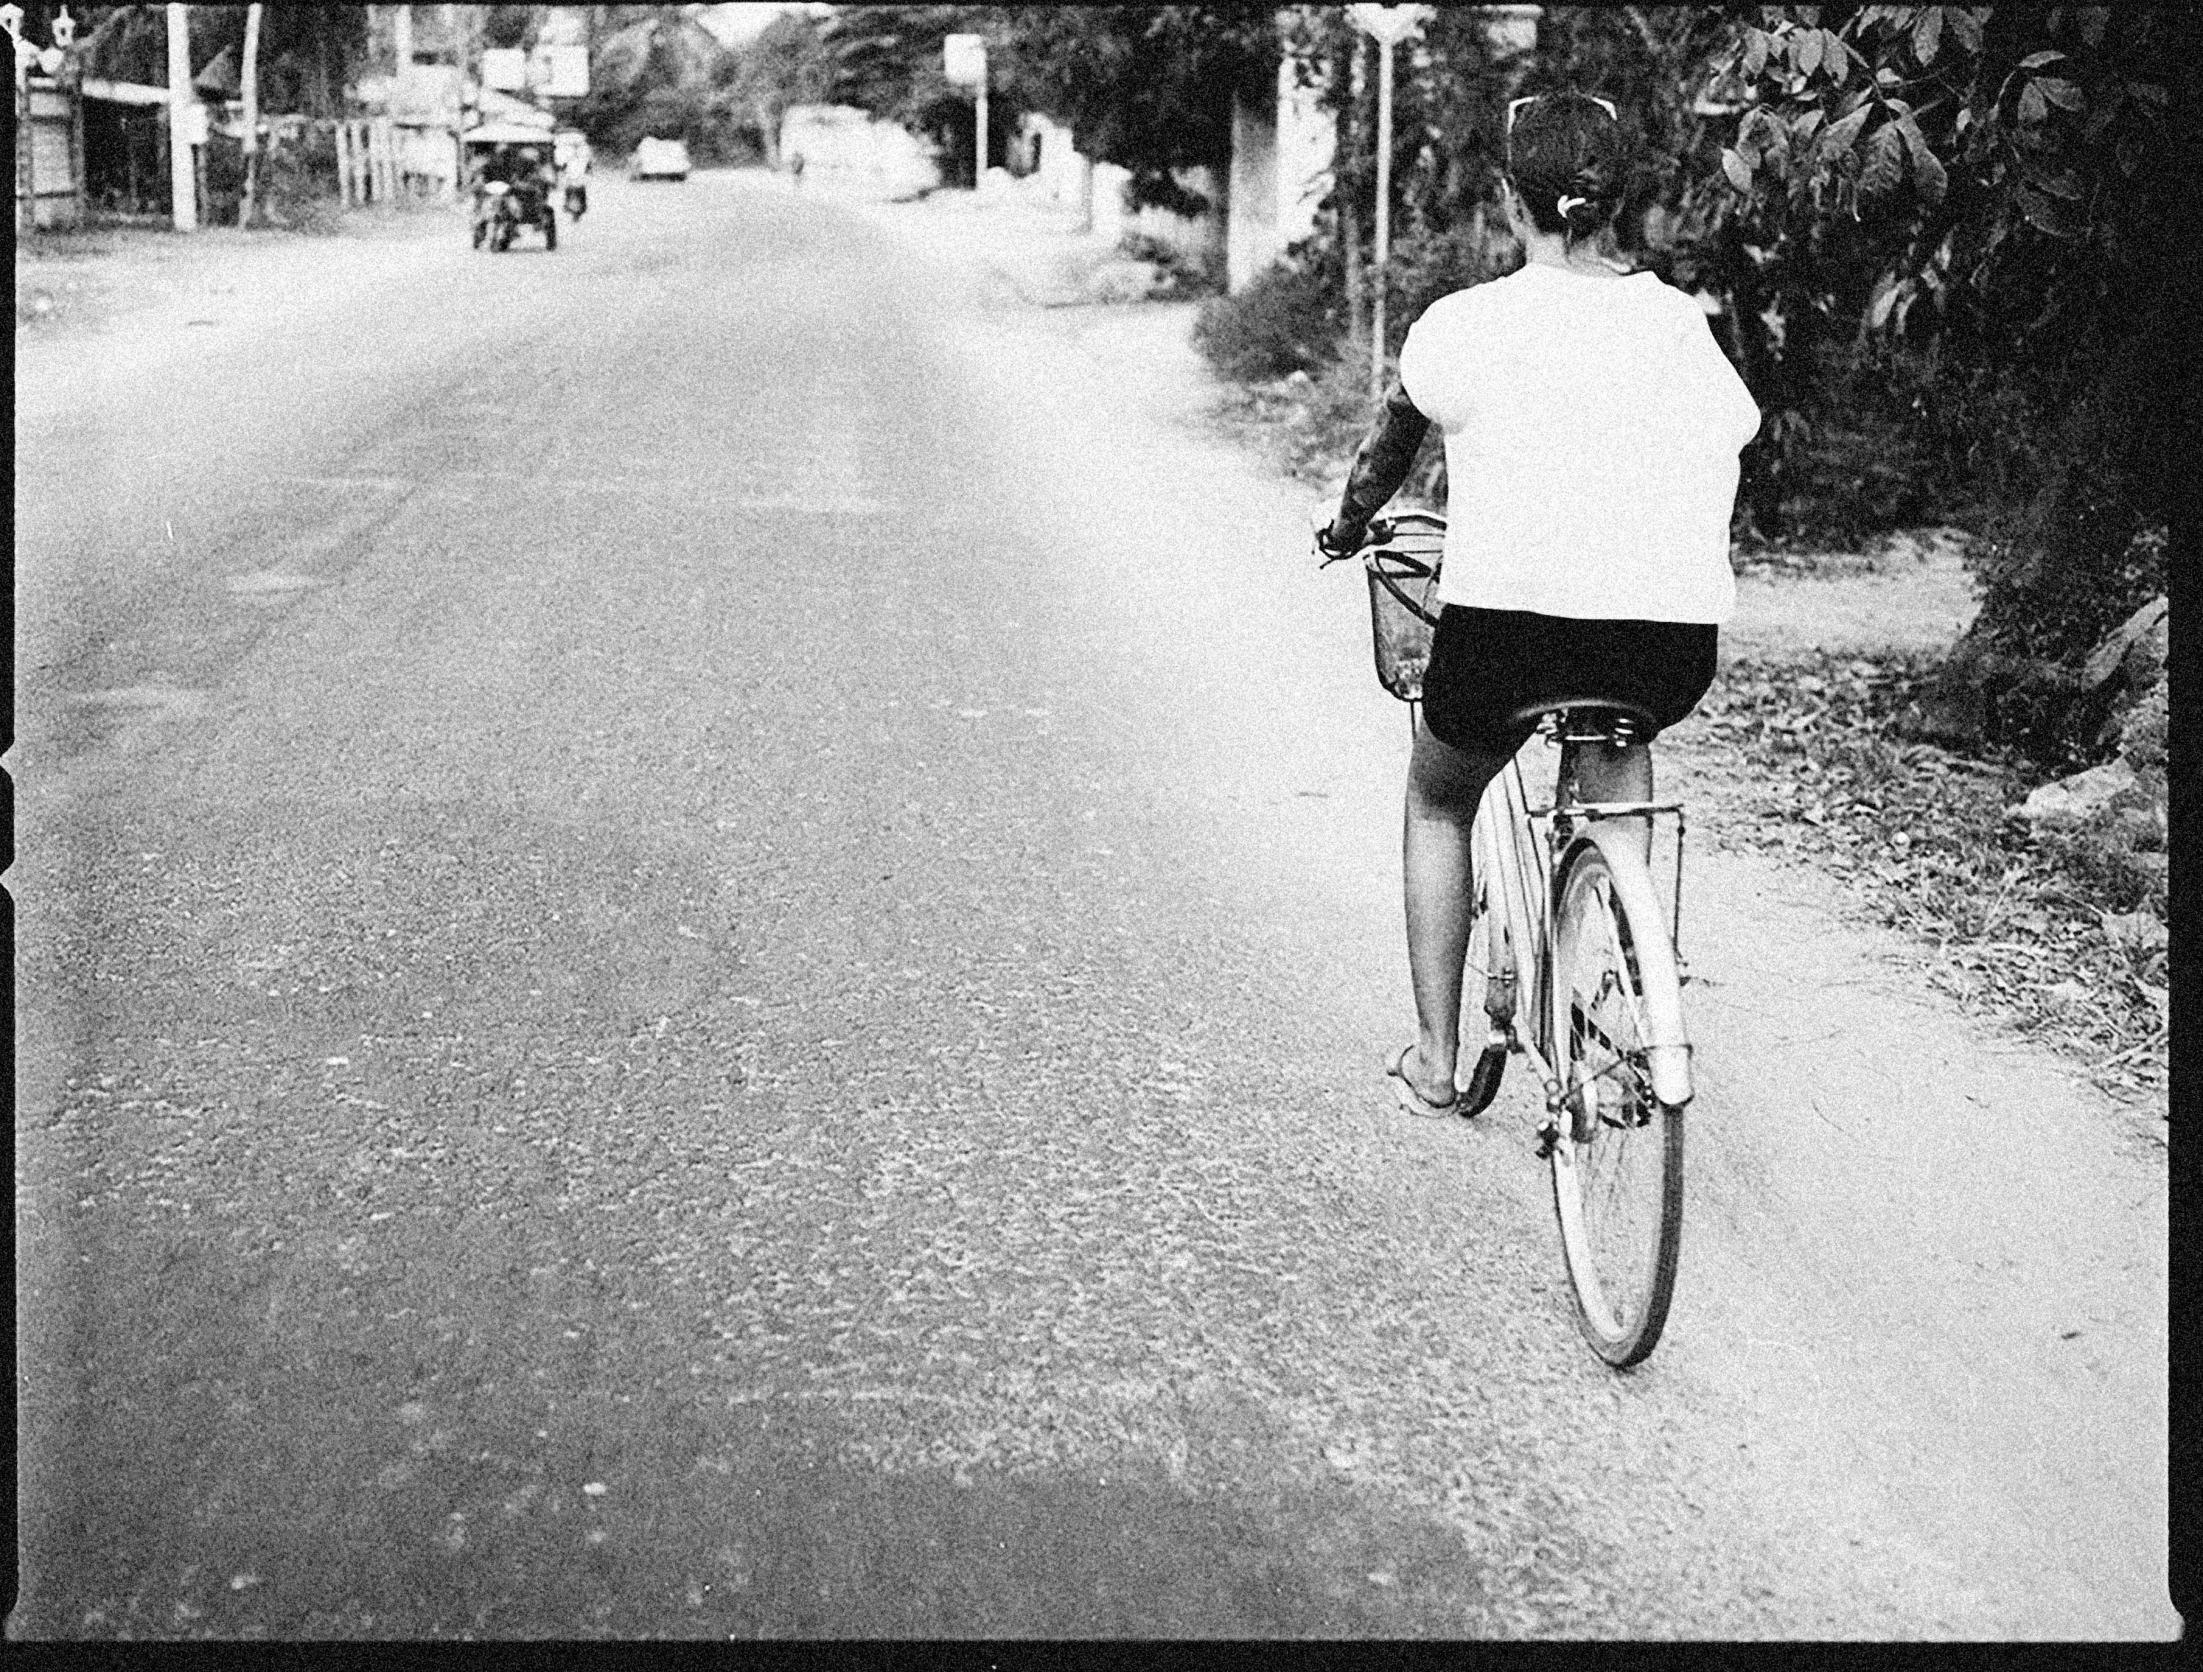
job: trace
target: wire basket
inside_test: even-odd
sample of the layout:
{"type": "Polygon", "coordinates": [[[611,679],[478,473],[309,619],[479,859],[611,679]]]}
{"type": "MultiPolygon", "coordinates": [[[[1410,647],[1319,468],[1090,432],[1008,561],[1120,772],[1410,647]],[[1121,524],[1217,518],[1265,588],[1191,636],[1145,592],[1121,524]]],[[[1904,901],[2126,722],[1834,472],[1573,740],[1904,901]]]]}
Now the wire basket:
{"type": "Polygon", "coordinates": [[[1381,684],[1394,697],[1407,702],[1419,701],[1441,605],[1436,595],[1445,533],[1444,520],[1428,513],[1406,512],[1392,519],[1382,538],[1362,553],[1369,587],[1376,671],[1381,684]]]}

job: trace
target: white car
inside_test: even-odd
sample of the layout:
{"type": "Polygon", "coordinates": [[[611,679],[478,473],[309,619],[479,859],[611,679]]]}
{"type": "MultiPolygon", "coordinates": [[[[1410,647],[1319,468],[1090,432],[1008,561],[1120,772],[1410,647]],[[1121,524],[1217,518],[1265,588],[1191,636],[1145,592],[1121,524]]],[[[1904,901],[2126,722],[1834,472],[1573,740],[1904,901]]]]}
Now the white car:
{"type": "Polygon", "coordinates": [[[632,180],[664,179],[669,180],[686,180],[691,170],[691,161],[683,140],[644,137],[637,144],[629,160],[628,173],[632,180]]]}

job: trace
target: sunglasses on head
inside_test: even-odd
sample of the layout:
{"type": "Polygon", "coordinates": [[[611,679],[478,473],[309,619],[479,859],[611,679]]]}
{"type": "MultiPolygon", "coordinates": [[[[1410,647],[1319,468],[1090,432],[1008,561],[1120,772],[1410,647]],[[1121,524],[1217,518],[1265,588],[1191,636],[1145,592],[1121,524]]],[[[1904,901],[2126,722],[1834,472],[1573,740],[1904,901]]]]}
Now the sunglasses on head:
{"type": "MultiPolygon", "coordinates": [[[[1509,101],[1506,114],[1506,131],[1511,133],[1517,114],[1523,107],[1534,103],[1548,95],[1528,95],[1509,101]]],[[[1610,118],[1618,121],[1618,114],[1613,103],[1603,98],[1588,96],[1596,104],[1605,111],[1610,118]]]]}

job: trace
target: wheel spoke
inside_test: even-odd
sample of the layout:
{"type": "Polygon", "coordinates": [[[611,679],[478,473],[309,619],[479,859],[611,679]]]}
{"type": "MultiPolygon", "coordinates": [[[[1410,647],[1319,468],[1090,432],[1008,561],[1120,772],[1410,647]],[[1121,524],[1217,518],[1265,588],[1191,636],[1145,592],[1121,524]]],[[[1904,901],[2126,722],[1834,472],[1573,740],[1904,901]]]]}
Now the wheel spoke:
{"type": "Polygon", "coordinates": [[[1624,948],[1614,914],[1610,890],[1602,889],[1594,897],[1598,908],[1596,914],[1607,949],[1606,969],[1614,974],[1631,1011],[1631,1020],[1637,1037],[1641,1040],[1648,1039],[1649,1033],[1636,989],[1635,961],[1624,948]]]}

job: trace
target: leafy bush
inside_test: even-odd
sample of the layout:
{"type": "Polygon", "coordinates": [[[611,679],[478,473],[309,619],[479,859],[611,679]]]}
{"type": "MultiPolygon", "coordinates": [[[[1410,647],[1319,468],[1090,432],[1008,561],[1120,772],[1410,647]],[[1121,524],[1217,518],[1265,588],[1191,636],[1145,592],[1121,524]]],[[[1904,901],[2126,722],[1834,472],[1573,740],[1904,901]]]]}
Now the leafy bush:
{"type": "Polygon", "coordinates": [[[1344,307],[1331,286],[1317,271],[1280,263],[1262,272],[1239,294],[1214,297],[1200,306],[1193,329],[1193,344],[1220,374],[1243,382],[1279,378],[1297,371],[1315,374],[1336,359],[1338,343],[1345,326],[1344,307]]]}
{"type": "Polygon", "coordinates": [[[2120,746],[2122,755],[2139,773],[2164,772],[2167,766],[2169,718],[2169,680],[2161,672],[2156,683],[2128,713],[2122,725],[2120,746]]]}
{"type": "Polygon", "coordinates": [[[1410,327],[1430,305],[1452,292],[1478,285],[1516,270],[1521,264],[1520,248],[1508,234],[1493,234],[1484,223],[1473,220],[1449,229],[1406,236],[1391,254],[1387,295],[1387,356],[1395,360],[1410,327]]]}
{"type": "Polygon", "coordinates": [[[1162,280],[1155,294],[1164,299],[1222,295],[1226,285],[1225,254],[1220,248],[1192,255],[1163,240],[1140,234],[1128,234],[1119,241],[1119,253],[1158,268],[1162,280]]]}
{"type": "MultiPolygon", "coordinates": [[[[309,128],[304,134],[270,133],[261,152],[258,186],[258,223],[265,226],[319,233],[333,231],[338,221],[338,186],[334,136],[328,132],[309,128]]],[[[206,149],[206,213],[209,224],[238,225],[242,209],[245,179],[245,161],[241,142],[233,136],[215,133],[206,149]]]]}
{"type": "Polygon", "coordinates": [[[335,135],[325,128],[309,128],[304,134],[275,140],[263,156],[260,179],[260,210],[271,225],[310,233],[331,233],[339,227],[341,195],[335,135]]]}
{"type": "MultiPolygon", "coordinates": [[[[1966,445],[1974,420],[1952,413],[1934,353],[1906,344],[1823,344],[1809,385],[1810,402],[1774,465],[1780,474],[1781,545],[1854,551],[1880,534],[1947,522],[1978,530],[1985,519],[1983,482],[1967,460],[1966,445]]],[[[1740,494],[1740,509],[1748,510],[1751,498],[1740,494]]]]}
{"type": "Polygon", "coordinates": [[[210,133],[203,151],[204,204],[202,212],[207,225],[237,224],[243,194],[245,174],[242,142],[234,136],[219,131],[210,133]]]}

